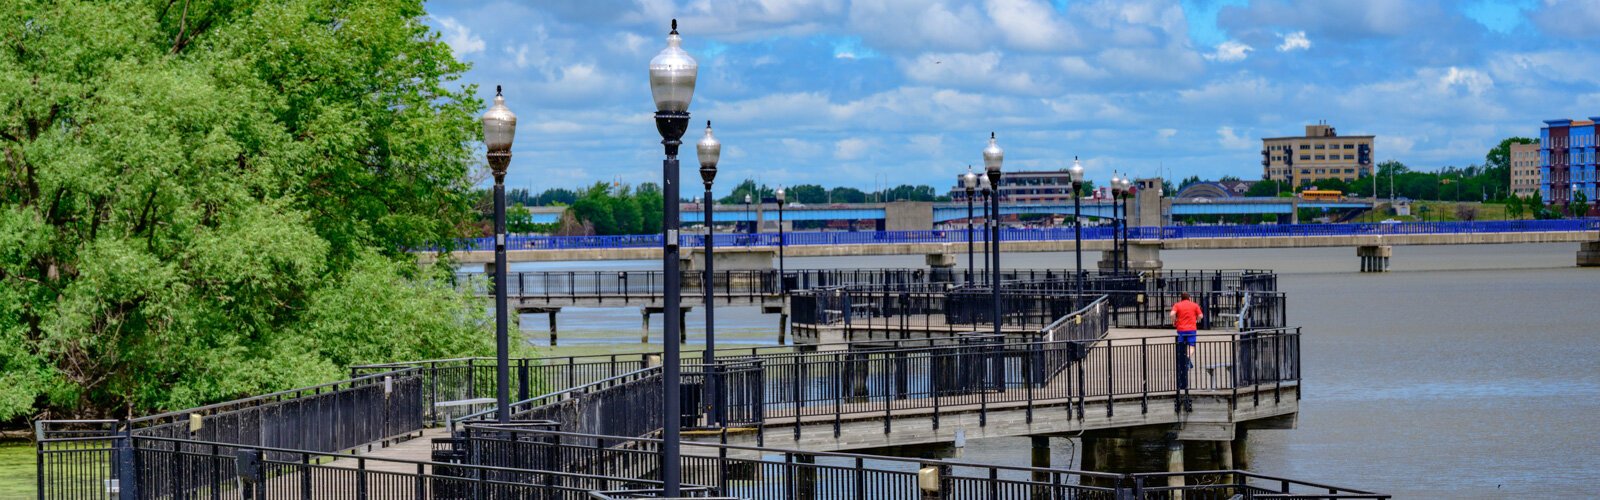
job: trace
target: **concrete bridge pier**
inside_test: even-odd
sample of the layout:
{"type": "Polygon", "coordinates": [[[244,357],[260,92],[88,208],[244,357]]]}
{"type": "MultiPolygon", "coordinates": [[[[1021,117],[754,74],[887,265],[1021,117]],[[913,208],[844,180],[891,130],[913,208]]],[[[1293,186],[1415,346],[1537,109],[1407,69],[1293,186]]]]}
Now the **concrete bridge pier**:
{"type": "Polygon", "coordinates": [[[1364,273],[1375,272],[1387,272],[1389,269],[1389,263],[1392,252],[1392,246],[1386,245],[1365,245],[1357,247],[1357,255],[1360,262],[1360,271],[1364,273]]]}
{"type": "MultiPolygon", "coordinates": [[[[1051,453],[1049,436],[1030,436],[1032,453],[1031,467],[1047,469],[1051,467],[1051,453]]],[[[1048,488],[1041,486],[1036,486],[1031,493],[1031,498],[1042,499],[1051,498],[1048,488]]],[[[1049,483],[1050,479],[1048,472],[1032,472],[1031,480],[1037,484],[1049,483]]]]}
{"type": "Polygon", "coordinates": [[[1600,240],[1593,242],[1586,242],[1580,243],[1580,248],[1577,254],[1577,265],[1581,267],[1600,267],[1600,240]]]}
{"type": "MultiPolygon", "coordinates": [[[[1128,269],[1135,271],[1154,271],[1162,269],[1163,263],[1159,255],[1163,243],[1159,240],[1130,240],[1126,247],[1126,258],[1128,269]]],[[[1118,266],[1118,258],[1122,256],[1117,249],[1102,251],[1102,257],[1098,264],[1100,269],[1112,269],[1118,266]]]]}
{"type": "MultiPolygon", "coordinates": [[[[1176,439],[1171,439],[1167,444],[1166,453],[1166,472],[1184,472],[1184,442],[1176,439]]],[[[1184,478],[1181,476],[1167,476],[1167,486],[1172,487],[1180,487],[1184,486],[1184,478]]],[[[1173,491],[1172,500],[1183,500],[1183,491],[1173,491]]]]}

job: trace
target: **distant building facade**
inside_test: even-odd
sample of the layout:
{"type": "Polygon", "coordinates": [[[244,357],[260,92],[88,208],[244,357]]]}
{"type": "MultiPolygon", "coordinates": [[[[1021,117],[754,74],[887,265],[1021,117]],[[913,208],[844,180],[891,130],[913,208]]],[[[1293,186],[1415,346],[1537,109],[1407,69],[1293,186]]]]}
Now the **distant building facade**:
{"type": "Polygon", "coordinates": [[[1596,200],[1596,123],[1600,117],[1592,117],[1588,120],[1575,121],[1568,119],[1546,120],[1540,135],[1540,165],[1539,170],[1540,180],[1539,191],[1545,204],[1564,204],[1573,201],[1577,193],[1582,193],[1589,200],[1596,200]]]}
{"type": "Polygon", "coordinates": [[[1520,197],[1526,197],[1540,194],[1541,177],[1540,172],[1541,165],[1540,144],[1510,144],[1510,190],[1512,195],[1520,197]]]}
{"type": "Polygon", "coordinates": [[[1338,136],[1333,126],[1325,124],[1306,125],[1304,136],[1264,138],[1262,151],[1263,179],[1284,182],[1296,187],[1302,187],[1323,179],[1340,179],[1350,183],[1371,174],[1374,136],[1338,136]]]}
{"type": "MultiPolygon", "coordinates": [[[[1029,171],[1007,172],[1002,177],[999,190],[1002,200],[1011,203],[1025,204],[1032,203],[1071,202],[1072,192],[1069,171],[1059,171],[1029,171]]],[[[966,201],[966,192],[958,174],[955,186],[949,193],[953,201],[966,201]]],[[[977,171],[977,175],[986,175],[981,171],[977,171]]]]}

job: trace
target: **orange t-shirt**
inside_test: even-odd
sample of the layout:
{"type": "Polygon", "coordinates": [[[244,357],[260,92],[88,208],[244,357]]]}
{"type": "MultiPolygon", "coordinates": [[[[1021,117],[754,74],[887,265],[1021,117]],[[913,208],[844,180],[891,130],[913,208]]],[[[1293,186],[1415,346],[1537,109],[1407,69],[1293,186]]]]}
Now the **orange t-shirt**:
{"type": "Polygon", "coordinates": [[[1194,331],[1198,329],[1197,325],[1202,313],[1200,306],[1191,300],[1182,300],[1173,306],[1174,320],[1175,331],[1194,331]]]}

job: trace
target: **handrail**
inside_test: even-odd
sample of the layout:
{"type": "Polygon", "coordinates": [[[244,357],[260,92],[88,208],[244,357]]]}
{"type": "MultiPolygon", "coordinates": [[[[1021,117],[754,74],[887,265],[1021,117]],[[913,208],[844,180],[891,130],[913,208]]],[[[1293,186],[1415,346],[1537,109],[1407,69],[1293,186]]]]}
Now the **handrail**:
{"type": "MultiPolygon", "coordinates": [[[[565,395],[591,391],[601,386],[609,387],[621,382],[631,382],[662,371],[662,366],[651,366],[593,382],[537,396],[524,400],[509,403],[511,413],[518,413],[518,408],[523,407],[523,411],[545,405],[534,405],[535,402],[546,400],[563,400],[565,395]]],[[[466,415],[451,422],[452,426],[460,422],[485,419],[489,416],[497,414],[498,408],[490,408],[466,415]]]]}
{"type": "Polygon", "coordinates": [[[415,372],[420,369],[413,367],[355,377],[348,379],[304,387],[285,390],[262,395],[216,403],[187,409],[173,411],[129,419],[127,423],[131,426],[161,419],[194,413],[202,413],[221,408],[243,404],[258,402],[292,394],[297,396],[304,393],[318,391],[324,388],[335,387],[342,385],[354,386],[358,382],[367,382],[380,381],[382,377],[391,377],[415,372]]]}

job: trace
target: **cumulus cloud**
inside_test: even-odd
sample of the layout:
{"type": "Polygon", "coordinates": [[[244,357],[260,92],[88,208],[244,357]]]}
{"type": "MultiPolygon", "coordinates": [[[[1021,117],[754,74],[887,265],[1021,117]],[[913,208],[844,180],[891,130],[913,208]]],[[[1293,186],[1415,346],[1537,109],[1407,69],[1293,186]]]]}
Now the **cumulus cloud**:
{"type": "Polygon", "coordinates": [[[1559,37],[1577,39],[1587,39],[1600,38],[1600,33],[1595,28],[1600,25],[1600,11],[1594,1],[1582,0],[1546,0],[1528,16],[1533,23],[1541,32],[1559,37]]]}
{"type": "Polygon", "coordinates": [[[1204,56],[1206,59],[1223,62],[1234,62],[1241,61],[1248,57],[1248,53],[1253,50],[1253,47],[1237,41],[1229,40],[1217,45],[1213,52],[1204,56]]]}
{"type": "Polygon", "coordinates": [[[871,141],[860,138],[849,138],[836,141],[834,145],[834,159],[841,160],[847,161],[861,159],[872,145],[871,141]]]}
{"type": "Polygon", "coordinates": [[[1296,50],[1306,50],[1311,47],[1311,43],[1307,36],[1305,31],[1297,31],[1281,35],[1282,41],[1277,47],[1278,52],[1288,52],[1296,50]]]}
{"type": "Polygon", "coordinates": [[[1230,126],[1222,126],[1217,131],[1219,137],[1218,144],[1225,149],[1253,149],[1258,144],[1255,139],[1236,133],[1234,128],[1230,126]]]}
{"type": "Polygon", "coordinates": [[[1480,95],[1494,87],[1494,83],[1491,78],[1478,70],[1451,67],[1438,79],[1444,87],[1458,87],[1474,95],[1480,95]]]}
{"type": "Polygon", "coordinates": [[[436,18],[440,25],[444,41],[452,50],[458,58],[483,51],[486,45],[483,39],[475,34],[466,26],[451,17],[440,17],[436,18]]]}

